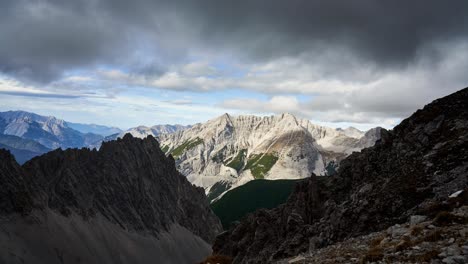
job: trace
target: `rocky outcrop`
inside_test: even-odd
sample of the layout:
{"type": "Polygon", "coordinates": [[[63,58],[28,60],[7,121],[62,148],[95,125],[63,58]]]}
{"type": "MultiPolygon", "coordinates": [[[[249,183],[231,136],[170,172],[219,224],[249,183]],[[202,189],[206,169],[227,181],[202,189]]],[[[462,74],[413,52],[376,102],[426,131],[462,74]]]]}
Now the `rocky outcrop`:
{"type": "Polygon", "coordinates": [[[412,216],[409,222],[394,225],[385,230],[349,239],[324,248],[310,251],[294,257],[278,261],[277,264],[341,263],[419,263],[448,263],[453,264],[468,263],[468,246],[466,242],[468,238],[468,206],[462,206],[449,212],[441,212],[432,219],[425,216],[417,215],[412,216]]]}
{"type": "Polygon", "coordinates": [[[33,205],[31,193],[23,176],[22,170],[13,157],[7,150],[0,149],[0,180],[2,188],[0,188],[0,213],[5,214],[18,213],[23,215],[31,210],[33,205]]]}
{"type": "Polygon", "coordinates": [[[392,225],[405,222],[413,215],[431,215],[447,208],[446,201],[451,193],[468,188],[468,87],[456,93],[433,102],[403,121],[391,131],[382,131],[382,137],[375,146],[353,154],[342,161],[338,173],[334,176],[325,178],[312,176],[309,181],[298,185],[286,204],[272,210],[262,210],[250,215],[218,237],[213,248],[215,253],[233,257],[235,263],[263,263],[294,256],[311,249],[320,248],[353,237],[384,229],[392,225]]]}
{"type": "Polygon", "coordinates": [[[0,262],[14,263],[22,261],[38,263],[155,263],[173,263],[178,262],[187,263],[199,261],[210,253],[209,245],[221,228],[220,222],[212,212],[203,190],[190,184],[183,175],[177,172],[172,156],[166,157],[160,149],[157,141],[151,136],[143,140],[127,135],[122,139],[104,143],[99,151],[86,149],[56,150],[34,159],[19,167],[8,153],[2,152],[1,167],[1,185],[8,187],[0,192],[2,198],[0,244],[9,246],[0,251],[0,262]],[[12,194],[11,199],[4,199],[12,194]]]}

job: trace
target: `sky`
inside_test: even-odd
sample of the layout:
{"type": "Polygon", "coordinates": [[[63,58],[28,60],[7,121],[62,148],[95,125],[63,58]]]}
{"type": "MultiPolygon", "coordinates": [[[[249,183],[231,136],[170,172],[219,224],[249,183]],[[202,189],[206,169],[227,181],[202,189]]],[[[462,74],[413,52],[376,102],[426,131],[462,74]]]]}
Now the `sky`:
{"type": "Polygon", "coordinates": [[[332,0],[197,0],[0,0],[0,111],[21,110],[59,117],[68,121],[116,126],[124,129],[140,125],[171,124],[192,124],[205,121],[225,113],[267,115],[288,112],[316,123],[336,127],[353,126],[364,130],[377,126],[391,128],[429,102],[468,86],[468,1],[404,0],[381,1],[367,0],[348,1],[332,0]]]}

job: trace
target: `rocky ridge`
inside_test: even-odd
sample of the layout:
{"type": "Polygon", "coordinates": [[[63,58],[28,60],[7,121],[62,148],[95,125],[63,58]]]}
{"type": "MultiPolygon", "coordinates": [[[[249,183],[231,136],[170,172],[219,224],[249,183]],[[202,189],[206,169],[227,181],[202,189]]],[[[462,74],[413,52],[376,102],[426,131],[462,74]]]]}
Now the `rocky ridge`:
{"type": "Polygon", "coordinates": [[[8,152],[0,150],[0,182],[3,187],[1,193],[1,218],[0,245],[6,249],[0,252],[0,262],[15,263],[23,261],[38,263],[114,263],[118,262],[151,263],[158,259],[164,263],[179,262],[195,262],[210,253],[209,245],[221,228],[220,222],[212,212],[203,190],[192,185],[176,169],[172,156],[166,157],[153,137],[139,140],[127,134],[123,139],[104,143],[99,151],[86,149],[78,149],[56,150],[31,160],[21,167],[14,160],[8,152]],[[41,237],[51,237],[43,242],[41,237]]]}
{"type": "Polygon", "coordinates": [[[271,262],[297,255],[312,248],[321,248],[351,238],[383,230],[393,225],[407,222],[412,215],[421,215],[432,217],[437,213],[449,210],[447,203],[448,196],[454,192],[468,188],[468,87],[449,96],[436,100],[403,121],[391,131],[382,130],[381,138],[374,146],[352,154],[342,161],[338,173],[331,177],[318,177],[314,175],[307,181],[298,185],[286,204],[271,210],[261,210],[248,216],[218,237],[213,248],[215,253],[232,257],[235,263],[260,263],[271,262]]]}

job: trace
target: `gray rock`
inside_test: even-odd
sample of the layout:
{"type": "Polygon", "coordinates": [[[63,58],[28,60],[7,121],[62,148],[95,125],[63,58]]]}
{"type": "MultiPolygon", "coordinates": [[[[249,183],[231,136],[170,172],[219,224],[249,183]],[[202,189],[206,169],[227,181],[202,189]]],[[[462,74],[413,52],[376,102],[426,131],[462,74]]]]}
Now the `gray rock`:
{"type": "Polygon", "coordinates": [[[412,225],[413,226],[425,221],[427,218],[427,216],[419,215],[414,215],[410,217],[410,225],[412,225]]]}
{"type": "Polygon", "coordinates": [[[466,262],[465,258],[462,256],[449,256],[451,257],[444,258],[442,261],[443,263],[450,264],[465,264],[466,262]]]}
{"type": "Polygon", "coordinates": [[[309,239],[309,252],[311,252],[317,249],[321,244],[322,243],[323,243],[322,239],[319,237],[313,237],[309,239]]]}
{"type": "Polygon", "coordinates": [[[456,245],[452,245],[454,246],[447,247],[446,250],[448,256],[453,256],[462,254],[461,253],[461,248],[456,245]]]}
{"type": "Polygon", "coordinates": [[[409,229],[401,226],[399,225],[394,225],[396,226],[389,227],[387,230],[387,234],[392,236],[393,238],[400,237],[409,232],[409,229]]]}
{"type": "Polygon", "coordinates": [[[468,246],[466,245],[464,246],[462,246],[462,250],[464,255],[468,255],[468,246]]]}

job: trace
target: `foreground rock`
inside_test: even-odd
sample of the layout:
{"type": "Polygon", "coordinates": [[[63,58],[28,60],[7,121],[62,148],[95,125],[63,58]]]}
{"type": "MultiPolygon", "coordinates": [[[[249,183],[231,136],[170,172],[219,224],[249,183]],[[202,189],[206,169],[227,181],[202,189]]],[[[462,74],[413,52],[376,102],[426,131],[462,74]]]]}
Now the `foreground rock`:
{"type": "Polygon", "coordinates": [[[173,159],[164,155],[155,139],[151,137],[141,140],[128,135],[120,140],[104,143],[99,151],[70,149],[65,151],[57,150],[34,159],[20,167],[9,153],[0,150],[0,183],[2,187],[0,201],[0,263],[194,263],[203,259],[212,252],[209,245],[221,228],[219,221],[211,211],[203,190],[192,185],[180,174],[176,171],[173,159]]]}
{"type": "Polygon", "coordinates": [[[353,154],[341,162],[339,174],[326,178],[318,178],[313,176],[306,182],[298,185],[286,204],[272,210],[261,210],[248,216],[218,237],[213,248],[216,254],[232,257],[234,263],[263,263],[276,261],[318,249],[351,238],[386,229],[391,226],[409,221],[411,216],[420,215],[430,218],[441,212],[453,209],[447,201],[450,194],[468,188],[468,87],[456,93],[433,102],[415,113],[389,132],[382,131],[382,137],[375,146],[353,154]]]}
{"type": "Polygon", "coordinates": [[[468,206],[464,206],[449,212],[442,212],[432,219],[413,225],[411,223],[399,224],[390,227],[384,231],[372,233],[367,235],[349,239],[321,249],[311,251],[292,258],[282,260],[277,262],[278,264],[295,263],[299,264],[312,263],[430,263],[449,263],[453,264],[458,263],[468,263],[468,206]]]}

